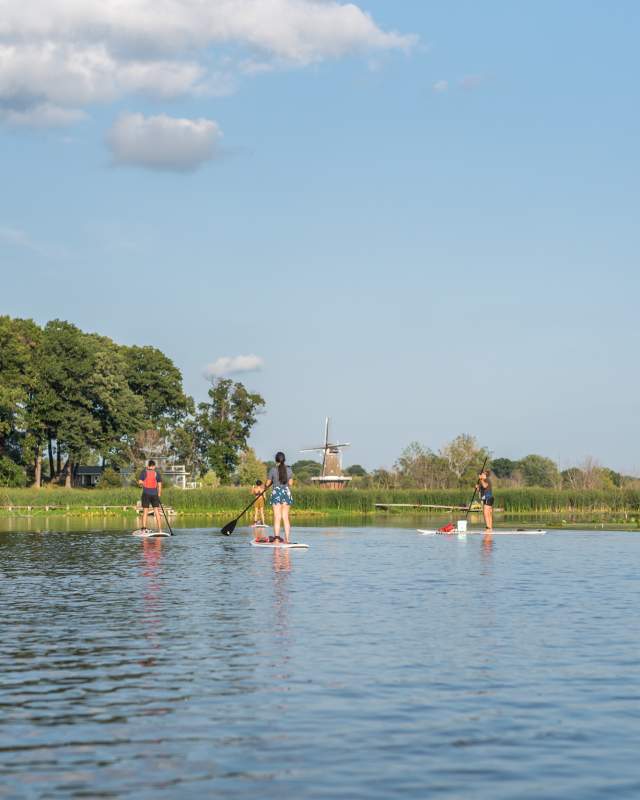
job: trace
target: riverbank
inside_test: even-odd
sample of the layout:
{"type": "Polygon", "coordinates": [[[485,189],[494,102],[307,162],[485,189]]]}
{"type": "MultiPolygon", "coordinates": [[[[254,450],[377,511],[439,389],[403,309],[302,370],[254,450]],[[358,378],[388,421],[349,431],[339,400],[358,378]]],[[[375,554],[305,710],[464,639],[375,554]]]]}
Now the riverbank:
{"type": "MultiPolygon", "coordinates": [[[[611,524],[632,528],[640,525],[640,492],[633,490],[615,490],[604,492],[579,492],[531,488],[527,489],[506,489],[498,492],[498,501],[503,511],[496,515],[496,524],[509,519],[523,523],[528,519],[556,527],[611,524]]],[[[435,512],[427,506],[465,506],[469,499],[467,491],[373,490],[352,489],[336,492],[300,486],[294,489],[295,504],[292,508],[293,519],[390,519],[407,518],[423,520],[427,516],[432,519],[445,521],[456,518],[462,512],[455,510],[435,512]],[[395,504],[411,504],[419,507],[410,510],[390,508],[395,504]],[[388,511],[376,510],[376,505],[389,505],[388,511]]],[[[0,517],[32,518],[46,516],[93,517],[129,517],[135,520],[135,508],[140,496],[139,489],[129,488],[96,490],[51,488],[33,489],[0,488],[0,517]]],[[[224,487],[189,491],[170,489],[163,494],[164,505],[174,510],[178,520],[184,516],[198,516],[214,520],[234,516],[251,501],[251,496],[247,488],[224,487]]]]}

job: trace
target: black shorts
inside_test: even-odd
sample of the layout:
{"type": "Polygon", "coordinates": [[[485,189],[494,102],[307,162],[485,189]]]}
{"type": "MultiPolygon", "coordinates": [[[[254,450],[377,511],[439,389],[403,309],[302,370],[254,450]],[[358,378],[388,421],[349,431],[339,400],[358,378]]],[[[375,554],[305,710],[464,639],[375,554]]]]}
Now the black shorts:
{"type": "Polygon", "coordinates": [[[491,506],[491,508],[494,504],[494,499],[496,499],[492,496],[482,500],[483,505],[491,506]]]}
{"type": "Polygon", "coordinates": [[[160,508],[160,500],[158,495],[154,495],[148,494],[143,492],[141,500],[142,506],[144,508],[148,508],[151,506],[154,508],[160,508]]]}

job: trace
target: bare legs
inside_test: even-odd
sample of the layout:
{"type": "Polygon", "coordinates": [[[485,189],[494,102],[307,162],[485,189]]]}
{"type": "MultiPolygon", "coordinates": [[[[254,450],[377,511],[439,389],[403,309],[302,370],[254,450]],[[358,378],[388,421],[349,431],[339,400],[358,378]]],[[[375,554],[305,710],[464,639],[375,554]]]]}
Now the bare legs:
{"type": "Polygon", "coordinates": [[[290,536],[289,505],[284,503],[282,506],[282,514],[285,532],[285,542],[289,544],[290,536]]]}
{"type": "Polygon", "coordinates": [[[279,537],[281,525],[284,525],[285,538],[285,543],[289,543],[290,534],[289,505],[285,503],[281,504],[273,504],[274,522],[274,536],[279,537]]]}
{"type": "Polygon", "coordinates": [[[493,528],[493,507],[487,504],[483,504],[483,514],[485,525],[486,530],[491,531],[493,528]]]}
{"type": "MultiPolygon", "coordinates": [[[[143,506],[142,515],[141,529],[146,531],[147,527],[149,508],[143,506]]],[[[160,508],[157,507],[153,509],[158,531],[161,531],[162,528],[160,512],[160,508]]]]}

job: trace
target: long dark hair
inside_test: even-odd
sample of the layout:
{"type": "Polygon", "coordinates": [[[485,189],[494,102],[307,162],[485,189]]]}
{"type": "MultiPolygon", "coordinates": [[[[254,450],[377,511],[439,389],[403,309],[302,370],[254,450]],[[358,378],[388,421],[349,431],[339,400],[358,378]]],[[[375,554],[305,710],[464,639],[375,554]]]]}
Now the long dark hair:
{"type": "Polygon", "coordinates": [[[285,462],[285,454],[280,451],[275,454],[275,461],[278,466],[278,475],[279,483],[285,485],[288,483],[288,475],[287,468],[285,462]]]}

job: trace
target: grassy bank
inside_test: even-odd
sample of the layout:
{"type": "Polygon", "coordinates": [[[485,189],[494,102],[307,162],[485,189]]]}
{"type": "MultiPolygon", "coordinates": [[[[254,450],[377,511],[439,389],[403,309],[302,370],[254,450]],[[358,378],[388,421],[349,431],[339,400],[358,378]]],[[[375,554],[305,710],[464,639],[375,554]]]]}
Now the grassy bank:
{"type": "MultiPolygon", "coordinates": [[[[508,514],[627,514],[640,516],[640,490],[618,490],[595,492],[531,489],[506,489],[497,493],[497,504],[508,514]]],[[[469,492],[454,490],[432,491],[406,490],[349,490],[334,492],[314,488],[294,487],[295,512],[315,515],[330,514],[361,515],[375,513],[375,503],[402,503],[448,505],[465,505],[469,500],[469,492]]],[[[139,499],[139,490],[131,488],[97,490],[33,489],[0,488],[0,512],[4,515],[25,512],[30,505],[32,513],[43,513],[48,505],[50,513],[90,514],[94,513],[123,514],[125,506],[133,506],[139,499]]],[[[167,490],[163,496],[165,505],[170,506],[180,514],[204,514],[219,515],[236,513],[252,499],[246,488],[220,488],[189,491],[167,490]]]]}

